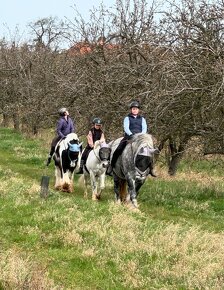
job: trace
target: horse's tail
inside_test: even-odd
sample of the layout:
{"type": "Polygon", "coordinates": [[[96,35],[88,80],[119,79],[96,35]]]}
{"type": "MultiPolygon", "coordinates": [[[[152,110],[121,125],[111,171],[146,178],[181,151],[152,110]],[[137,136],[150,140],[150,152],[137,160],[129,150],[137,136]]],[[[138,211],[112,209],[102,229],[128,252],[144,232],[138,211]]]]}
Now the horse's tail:
{"type": "Polygon", "coordinates": [[[120,195],[121,201],[125,201],[126,199],[127,194],[127,190],[126,186],[127,182],[125,180],[121,180],[120,183],[120,195]]]}

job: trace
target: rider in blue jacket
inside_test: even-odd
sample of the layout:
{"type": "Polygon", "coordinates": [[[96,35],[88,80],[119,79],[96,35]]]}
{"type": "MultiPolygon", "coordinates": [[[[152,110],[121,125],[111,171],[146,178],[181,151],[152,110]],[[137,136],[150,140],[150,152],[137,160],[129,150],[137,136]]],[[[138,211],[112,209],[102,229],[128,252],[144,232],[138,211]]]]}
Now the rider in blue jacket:
{"type": "Polygon", "coordinates": [[[68,110],[66,108],[62,108],[58,111],[60,116],[60,117],[57,123],[56,131],[57,135],[52,141],[51,145],[51,149],[46,163],[47,167],[50,164],[52,157],[55,151],[55,148],[59,140],[63,139],[64,138],[70,133],[76,132],[75,131],[74,124],[71,118],[70,118],[68,110]]]}
{"type": "MultiPolygon", "coordinates": [[[[125,117],[123,122],[124,134],[124,138],[121,140],[112,157],[111,164],[110,168],[109,168],[107,173],[111,176],[112,170],[112,169],[115,165],[116,162],[118,158],[122,153],[129,139],[130,140],[134,134],[139,133],[147,133],[147,125],[146,121],[144,117],[140,115],[139,110],[140,112],[140,105],[138,101],[132,101],[130,105],[130,113],[125,117]]],[[[152,170],[150,173],[153,177],[157,177],[156,176],[152,170]]]]}

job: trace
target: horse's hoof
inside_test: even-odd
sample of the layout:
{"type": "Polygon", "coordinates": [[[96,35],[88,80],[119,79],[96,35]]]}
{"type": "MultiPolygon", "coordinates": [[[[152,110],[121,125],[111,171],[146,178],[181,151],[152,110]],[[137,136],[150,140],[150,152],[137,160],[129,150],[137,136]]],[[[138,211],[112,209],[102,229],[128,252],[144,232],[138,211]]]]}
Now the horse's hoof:
{"type": "Polygon", "coordinates": [[[97,200],[99,199],[97,197],[94,193],[92,196],[92,200],[96,201],[97,200]]]}
{"type": "Polygon", "coordinates": [[[133,207],[130,209],[135,212],[140,212],[139,208],[133,207]]]}
{"type": "Polygon", "coordinates": [[[134,207],[138,208],[137,200],[135,198],[132,202],[133,206],[134,207]]]}

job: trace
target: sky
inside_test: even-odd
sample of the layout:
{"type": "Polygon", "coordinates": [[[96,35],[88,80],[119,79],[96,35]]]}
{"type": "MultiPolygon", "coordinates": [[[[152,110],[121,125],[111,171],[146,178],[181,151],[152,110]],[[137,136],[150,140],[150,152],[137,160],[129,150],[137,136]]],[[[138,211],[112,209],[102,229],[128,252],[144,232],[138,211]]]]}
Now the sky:
{"type": "Polygon", "coordinates": [[[15,28],[18,27],[19,35],[24,35],[28,29],[26,27],[29,22],[34,22],[39,19],[43,18],[52,17],[57,17],[62,20],[65,20],[65,16],[69,19],[73,19],[74,11],[74,4],[77,8],[80,13],[84,18],[88,16],[90,8],[97,7],[102,3],[107,7],[112,7],[116,2],[116,0],[0,0],[0,39],[4,37],[9,38],[15,34],[15,28]]]}

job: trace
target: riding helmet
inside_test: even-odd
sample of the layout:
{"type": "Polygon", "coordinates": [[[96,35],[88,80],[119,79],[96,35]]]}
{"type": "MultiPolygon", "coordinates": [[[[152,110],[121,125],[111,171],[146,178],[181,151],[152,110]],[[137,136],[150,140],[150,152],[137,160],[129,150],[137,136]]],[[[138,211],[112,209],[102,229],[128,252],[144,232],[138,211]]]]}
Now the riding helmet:
{"type": "Polygon", "coordinates": [[[92,122],[94,124],[98,125],[102,125],[102,122],[100,118],[94,118],[92,122]]]}
{"type": "Polygon", "coordinates": [[[134,107],[140,108],[140,105],[138,101],[132,101],[129,107],[130,109],[134,107]]]}
{"type": "Polygon", "coordinates": [[[58,112],[59,114],[59,115],[63,116],[64,114],[67,110],[67,108],[63,107],[64,108],[60,108],[58,112]]]}

